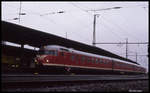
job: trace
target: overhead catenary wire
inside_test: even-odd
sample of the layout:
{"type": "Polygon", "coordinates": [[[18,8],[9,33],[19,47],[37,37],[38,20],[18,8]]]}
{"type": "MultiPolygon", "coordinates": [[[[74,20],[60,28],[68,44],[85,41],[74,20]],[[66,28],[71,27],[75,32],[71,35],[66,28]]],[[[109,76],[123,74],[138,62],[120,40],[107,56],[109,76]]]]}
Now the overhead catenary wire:
{"type": "MultiPolygon", "coordinates": [[[[132,37],[131,34],[130,34],[117,24],[115,22],[111,23],[114,24],[120,29],[121,29],[122,32],[122,30],[126,32],[127,34],[133,38],[133,34],[132,37]]],[[[86,11],[88,10],[85,10],[74,4],[73,3],[74,6],[89,14],[92,15],[88,12],[86,11]]],[[[137,6],[132,7],[134,6],[130,7],[122,7],[125,8],[130,8],[139,7],[139,5],[135,5],[137,6]]],[[[139,40],[135,37],[134,38],[135,40],[139,40]]],[[[114,7],[117,8],[123,8],[121,7],[114,7]]],[[[109,9],[113,9],[111,8],[106,8],[109,9]]],[[[106,19],[105,17],[104,19],[106,19]]],[[[96,9],[95,8],[95,10],[96,10],[96,9]]],[[[105,10],[106,10],[106,9],[105,8],[105,10]]],[[[119,30],[119,31],[120,31],[121,30],[119,30]]]]}
{"type": "MultiPolygon", "coordinates": [[[[83,11],[91,15],[92,14],[88,13],[88,11],[81,8],[76,5],[71,3],[73,5],[83,11]]],[[[121,7],[115,7],[116,9],[121,7]]],[[[113,6],[113,8],[114,8],[114,7],[113,6]]]]}
{"type": "MultiPolygon", "coordinates": [[[[118,26],[120,25],[116,25],[118,26]]],[[[122,29],[123,28],[121,28],[121,29],[122,29]]],[[[120,28],[120,27],[119,27],[119,28],[120,28]]]]}
{"type": "MultiPolygon", "coordinates": [[[[120,29],[119,31],[121,30],[122,31],[122,30],[126,32],[126,34],[130,36],[130,34],[121,27],[118,24],[114,23],[113,24],[115,24],[115,26],[116,26],[120,29]]],[[[73,5],[83,11],[82,11],[87,12],[87,11],[81,8],[82,8],[74,4],[73,5]]],[[[115,8],[122,8],[122,7],[115,7],[115,8]]],[[[135,37],[134,37],[135,40],[138,40],[137,38],[135,39],[135,37]]],[[[126,9],[127,7],[125,7],[126,9]]],[[[128,8],[130,8],[129,6],[128,8]]],[[[133,36],[131,36],[133,38],[133,36]]],[[[124,7],[123,7],[124,8],[124,7]]],[[[89,13],[88,13],[89,14],[89,13]]],[[[91,15],[91,14],[90,14],[91,15]]],[[[110,30],[111,31],[111,30],[110,30]]]]}
{"type": "MultiPolygon", "coordinates": [[[[89,14],[88,12],[87,12],[83,9],[75,4],[72,5],[74,5],[78,8],[85,12],[89,14]]],[[[51,20],[51,22],[55,22],[53,21],[51,20]]],[[[43,18],[44,18],[44,17],[43,16],[43,18]]],[[[47,18],[46,17],[46,19],[47,19],[47,18]]]]}
{"type": "MultiPolygon", "coordinates": [[[[93,16],[93,15],[88,12],[88,11],[83,9],[76,5],[72,3],[71,4],[76,7],[85,12],[93,16]]],[[[121,8],[119,7],[114,7],[117,8],[121,8]]],[[[110,7],[110,9],[111,9],[111,8],[110,7]]],[[[111,31],[111,30],[110,29],[110,31],[111,31]]],[[[118,36],[118,35],[117,34],[117,36],[118,36]]]]}
{"type": "MultiPolygon", "coordinates": [[[[122,30],[125,31],[129,36],[130,34],[117,24],[115,22],[112,24],[115,24],[120,30],[121,28],[121,32],[122,30]]],[[[132,8],[130,7],[122,7],[125,8],[132,8]]],[[[104,10],[111,9],[112,9],[112,8],[108,8],[104,10]]],[[[121,7],[114,7],[117,8],[123,8],[121,7]]],[[[134,7],[139,7],[137,5],[134,7]]],[[[134,39],[137,40],[137,39],[138,38],[134,39]]],[[[84,11],[86,11],[85,9],[84,11]]],[[[83,9],[82,8],[82,10],[83,10],[83,9]]],[[[95,10],[96,10],[96,9],[95,8],[95,10]]],[[[101,10],[102,10],[102,9],[101,8],[101,10]]],[[[94,10],[93,9],[93,11],[94,11],[94,10]]],[[[106,19],[106,18],[105,17],[105,19],[106,19]]],[[[132,36],[131,35],[131,37],[132,37],[132,36]]],[[[135,38],[135,37],[134,36],[134,38],[135,38]]]]}
{"type": "Polygon", "coordinates": [[[91,16],[94,16],[92,14],[85,10],[73,3],[68,3],[71,4],[75,7],[81,10],[82,11],[86,12],[87,13],[91,16]]]}
{"type": "Polygon", "coordinates": [[[22,2],[20,0],[20,4],[19,13],[19,23],[20,25],[21,13],[21,9],[22,5],[21,7],[22,2]]]}
{"type": "MultiPolygon", "coordinates": [[[[39,16],[41,18],[45,19],[46,21],[50,21],[52,23],[56,24],[56,25],[59,25],[59,24],[57,24],[55,21],[45,16],[41,16],[41,13],[35,12],[35,11],[34,12],[30,10],[30,11],[25,9],[21,9],[27,12],[27,13],[36,15],[39,16]]],[[[83,36],[81,34],[77,33],[77,31],[74,31],[74,34],[73,35],[76,35],[77,37],[79,37],[79,38],[84,38],[86,42],[88,40],[89,41],[89,39],[88,38],[86,38],[83,36]]],[[[64,28],[62,25],[61,27],[63,27],[63,29],[66,29],[66,28],[64,28]]],[[[16,7],[13,7],[13,8],[16,8],[16,7]]],[[[66,31],[66,30],[63,30],[66,31]]],[[[11,6],[12,7],[12,6],[11,6]]]]}
{"type": "MultiPolygon", "coordinates": [[[[55,12],[51,12],[53,13],[48,13],[40,15],[41,16],[53,14],[55,14],[55,12]]],[[[80,24],[84,26],[83,27],[89,30],[88,27],[90,27],[86,25],[86,27],[84,24],[80,24]]],[[[90,41],[89,38],[84,39],[87,41],[87,40],[90,41]]],[[[73,18],[78,18],[76,16],[72,15],[70,15],[75,17],[73,18]]],[[[66,11],[65,11],[65,13],[70,13],[66,11]]],[[[82,37],[79,33],[78,36],[81,36],[82,37]]],[[[69,2],[69,4],[70,4],[70,3],[69,2]]],[[[78,8],[79,8],[79,7],[78,6],[78,8]]],[[[80,7],[80,9],[81,9],[81,8],[80,7]]],[[[76,32],[75,31],[75,33],[76,33],[76,32]]]]}
{"type": "Polygon", "coordinates": [[[118,28],[119,30],[117,31],[122,32],[123,32],[124,36],[125,34],[129,36],[130,36],[134,39],[137,40],[139,39],[137,38],[132,35],[128,33],[129,32],[125,30],[116,23],[114,21],[113,24],[110,20],[109,22],[108,19],[104,17],[102,18],[107,21],[118,28]],[[124,32],[125,32],[125,33],[124,34],[124,32]],[[134,37],[135,38],[133,38],[133,37],[134,37]]]}
{"type": "MultiPolygon", "coordinates": [[[[139,39],[135,37],[131,34],[127,32],[129,31],[127,31],[120,26],[119,27],[119,23],[118,25],[117,23],[113,21],[113,23],[109,20],[108,19],[109,18],[103,17],[103,19],[107,21],[108,20],[108,22],[114,24],[112,25],[117,26],[120,30],[118,31],[122,31],[126,32],[126,35],[128,35],[132,37],[133,39],[137,40],[139,39]]],[[[124,15],[118,15],[120,16],[125,19],[126,18],[122,16],[124,15]]],[[[130,7],[122,7],[125,8],[132,8],[130,7]]],[[[128,24],[123,24],[126,25],[128,24]]],[[[137,6],[136,5],[136,7],[137,7],[137,6]]],[[[139,6],[138,5],[138,7],[139,7],[139,6]]]]}
{"type": "MultiPolygon", "coordinates": [[[[116,36],[119,37],[121,39],[125,39],[123,38],[119,35],[119,34],[112,31],[113,28],[109,28],[111,27],[108,25],[107,26],[105,20],[100,20],[104,22],[103,25],[100,25],[105,27],[106,30],[106,28],[110,30],[109,31],[113,33],[115,37],[116,36]],[[105,23],[105,24],[104,25],[104,23],[105,23]]],[[[115,28],[114,31],[116,31],[115,28]]],[[[106,31],[108,31],[107,29],[106,31]]]]}
{"type": "MultiPolygon", "coordinates": [[[[42,18],[46,18],[46,21],[48,19],[49,20],[53,23],[55,24],[55,22],[51,19],[44,17],[39,16],[42,14],[39,13],[34,11],[34,12],[30,10],[30,11],[23,8],[21,10],[25,11],[30,14],[35,15],[36,15],[42,18]]],[[[7,5],[10,7],[18,9],[18,8],[13,6],[7,5]]]]}
{"type": "MultiPolygon", "coordinates": [[[[80,9],[81,9],[81,8],[80,7],[80,9]]],[[[83,9],[83,11],[84,11],[84,10],[83,9]]],[[[87,12],[87,11],[86,10],[86,12],[87,12]]]]}
{"type": "MultiPolygon", "coordinates": [[[[78,6],[74,4],[73,3],[74,6],[86,12],[88,11],[84,10],[78,6]]],[[[126,31],[124,29],[119,26],[119,25],[115,23],[119,29],[126,31]]],[[[123,8],[121,7],[114,7],[117,8],[123,8]]],[[[131,8],[129,7],[124,7],[127,8],[131,8]]],[[[131,35],[128,33],[127,31],[128,35],[131,35]]],[[[137,38],[136,39],[137,41],[137,38]]]]}

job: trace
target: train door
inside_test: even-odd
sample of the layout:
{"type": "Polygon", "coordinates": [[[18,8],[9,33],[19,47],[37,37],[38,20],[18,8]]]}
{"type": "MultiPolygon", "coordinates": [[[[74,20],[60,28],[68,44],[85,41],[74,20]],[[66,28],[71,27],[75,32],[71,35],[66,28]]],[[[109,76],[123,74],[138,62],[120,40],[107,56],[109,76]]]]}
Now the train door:
{"type": "Polygon", "coordinates": [[[65,65],[65,52],[61,51],[60,53],[59,51],[59,63],[65,65]]]}

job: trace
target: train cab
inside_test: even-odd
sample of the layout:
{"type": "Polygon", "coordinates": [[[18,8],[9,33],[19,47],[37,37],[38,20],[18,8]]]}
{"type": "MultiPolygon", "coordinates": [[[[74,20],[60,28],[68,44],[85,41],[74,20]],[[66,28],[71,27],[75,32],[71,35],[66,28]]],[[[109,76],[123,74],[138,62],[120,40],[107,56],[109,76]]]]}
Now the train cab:
{"type": "Polygon", "coordinates": [[[39,64],[50,63],[54,63],[56,58],[57,55],[58,57],[58,51],[55,49],[50,49],[46,47],[41,47],[40,50],[39,50],[35,60],[35,62],[38,62],[39,64]]]}

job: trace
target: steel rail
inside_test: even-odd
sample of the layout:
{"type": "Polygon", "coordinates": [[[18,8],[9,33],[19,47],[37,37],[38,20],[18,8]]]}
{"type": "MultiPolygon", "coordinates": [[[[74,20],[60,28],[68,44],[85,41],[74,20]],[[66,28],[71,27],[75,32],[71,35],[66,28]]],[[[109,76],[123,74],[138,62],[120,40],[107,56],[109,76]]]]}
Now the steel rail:
{"type": "Polygon", "coordinates": [[[60,81],[90,81],[99,80],[97,81],[106,80],[108,81],[111,80],[109,81],[114,80],[112,81],[117,80],[148,80],[148,76],[138,75],[131,75],[133,76],[127,75],[2,75],[2,83],[9,83],[13,82],[11,83],[15,82],[13,83],[18,82],[45,82],[60,81]]]}

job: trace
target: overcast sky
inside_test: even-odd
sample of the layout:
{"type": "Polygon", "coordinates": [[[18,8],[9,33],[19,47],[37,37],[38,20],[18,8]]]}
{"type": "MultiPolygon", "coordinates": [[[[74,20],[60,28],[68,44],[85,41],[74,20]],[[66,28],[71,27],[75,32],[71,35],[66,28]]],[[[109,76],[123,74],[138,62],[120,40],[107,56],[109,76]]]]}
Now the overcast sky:
{"type": "MultiPolygon", "coordinates": [[[[148,19],[149,21],[148,12],[148,6],[149,6],[148,2],[130,2],[114,2],[116,1],[110,2],[64,2],[66,1],[60,2],[25,2],[21,2],[21,13],[25,13],[25,15],[21,15],[20,18],[20,22],[19,24],[19,20],[14,20],[14,18],[19,18],[19,16],[20,2],[16,2],[12,1],[14,2],[2,2],[2,20],[21,25],[31,28],[39,30],[66,38],[66,32],[67,34],[67,38],[73,40],[84,43],[90,45],[92,45],[93,35],[93,24],[94,14],[99,14],[99,17],[96,18],[96,42],[117,42],[115,43],[122,42],[126,42],[126,38],[128,38],[128,42],[149,42],[148,39],[148,19]],[[111,9],[114,7],[122,7],[119,9],[111,9]],[[86,11],[88,10],[100,10],[95,12],[93,11],[86,11]],[[64,13],[60,13],[58,12],[63,12],[64,13]]],[[[115,45],[105,45],[97,44],[96,46],[103,49],[107,50],[111,52],[119,55],[125,57],[126,51],[126,45],[125,44],[115,45]]],[[[133,55],[137,52],[138,55],[148,55],[147,44],[144,45],[128,45],[128,53],[129,55],[133,55]]],[[[148,68],[148,57],[144,56],[138,56],[138,63],[140,64],[144,67],[148,68]]],[[[136,57],[134,56],[129,56],[129,59],[136,61],[136,57]]]]}

